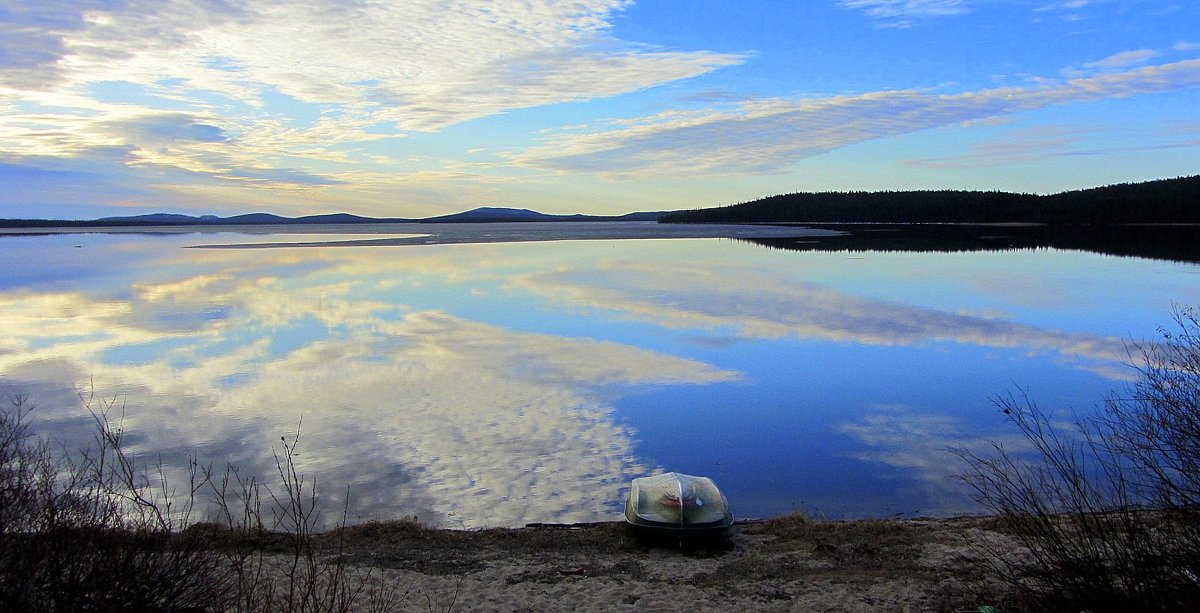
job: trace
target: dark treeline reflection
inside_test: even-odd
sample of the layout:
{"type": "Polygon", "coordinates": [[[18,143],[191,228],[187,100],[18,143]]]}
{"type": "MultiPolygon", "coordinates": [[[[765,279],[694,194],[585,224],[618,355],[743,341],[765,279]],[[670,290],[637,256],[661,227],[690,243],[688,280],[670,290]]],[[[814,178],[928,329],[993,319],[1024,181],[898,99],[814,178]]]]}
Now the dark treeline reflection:
{"type": "Polygon", "coordinates": [[[923,224],[813,224],[817,227],[842,231],[844,235],[821,237],[741,239],[756,244],[778,249],[797,251],[836,251],[857,252],[878,251],[945,252],[999,251],[1015,249],[1051,248],[1200,264],[1200,226],[1023,226],[923,224]]]}

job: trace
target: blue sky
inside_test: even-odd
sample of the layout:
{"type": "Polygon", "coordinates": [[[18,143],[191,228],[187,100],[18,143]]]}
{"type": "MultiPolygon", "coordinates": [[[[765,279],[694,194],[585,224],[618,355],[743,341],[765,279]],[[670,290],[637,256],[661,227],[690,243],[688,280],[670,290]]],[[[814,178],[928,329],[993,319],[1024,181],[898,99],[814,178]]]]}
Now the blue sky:
{"type": "Polygon", "coordinates": [[[343,211],[374,216],[422,217],[489,205],[601,214],[712,206],[792,191],[965,188],[1044,192],[1200,173],[1200,4],[1187,0],[818,0],[803,2],[551,0],[263,1],[19,0],[0,6],[0,218],[80,218],[161,211],[226,214],[261,211],[298,215],[343,211]]]}

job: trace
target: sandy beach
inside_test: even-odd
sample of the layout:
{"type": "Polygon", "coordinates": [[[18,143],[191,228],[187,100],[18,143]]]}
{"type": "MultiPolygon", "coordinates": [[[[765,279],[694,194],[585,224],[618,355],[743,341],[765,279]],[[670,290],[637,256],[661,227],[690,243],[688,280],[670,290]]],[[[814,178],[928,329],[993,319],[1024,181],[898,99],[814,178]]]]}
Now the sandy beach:
{"type": "Polygon", "coordinates": [[[340,548],[355,573],[370,573],[369,589],[394,589],[392,609],[426,611],[889,611],[971,611],[1001,603],[1005,588],[987,573],[982,552],[973,545],[985,539],[1018,550],[984,518],[811,521],[796,515],[782,518],[735,524],[723,538],[681,543],[675,538],[645,539],[620,522],[470,531],[434,530],[403,522],[370,524],[319,535],[317,545],[324,556],[334,556],[340,548]]]}

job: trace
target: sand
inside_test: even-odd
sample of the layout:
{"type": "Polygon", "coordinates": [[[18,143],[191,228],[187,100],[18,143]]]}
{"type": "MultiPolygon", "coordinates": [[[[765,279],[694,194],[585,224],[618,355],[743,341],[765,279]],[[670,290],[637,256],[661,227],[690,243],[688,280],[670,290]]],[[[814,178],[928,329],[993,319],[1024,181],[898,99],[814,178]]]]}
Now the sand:
{"type": "MultiPolygon", "coordinates": [[[[722,538],[681,543],[673,538],[644,539],[622,523],[468,531],[432,530],[404,522],[363,525],[319,536],[318,547],[327,560],[340,550],[356,575],[369,575],[368,588],[393,590],[389,610],[443,611],[977,611],[982,606],[1002,605],[1006,588],[987,571],[987,556],[973,544],[985,540],[1016,551],[1020,548],[993,529],[987,518],[923,519],[813,522],[797,516],[760,522],[738,523],[722,538]]],[[[370,610],[370,598],[362,598],[362,610],[370,610]]]]}

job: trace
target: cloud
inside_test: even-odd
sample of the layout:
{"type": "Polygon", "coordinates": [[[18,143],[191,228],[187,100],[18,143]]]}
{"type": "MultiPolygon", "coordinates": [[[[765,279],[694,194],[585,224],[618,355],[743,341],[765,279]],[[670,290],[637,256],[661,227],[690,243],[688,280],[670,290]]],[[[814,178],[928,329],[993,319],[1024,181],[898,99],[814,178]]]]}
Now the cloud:
{"type": "Polygon", "coordinates": [[[1092,0],[1068,0],[1066,1],[1053,3],[1040,6],[1034,9],[1035,12],[1064,11],[1074,11],[1085,7],[1092,3],[1092,0]]]}
{"type": "Polygon", "coordinates": [[[1017,131],[995,140],[972,145],[965,154],[950,157],[918,159],[906,161],[907,165],[924,168],[965,168],[988,167],[1032,162],[1049,158],[1087,155],[1098,152],[1081,151],[1077,145],[1089,135],[1085,131],[1063,127],[1040,127],[1035,129],[1017,131]]]}
{"type": "Polygon", "coordinates": [[[188,141],[206,143],[226,142],[227,138],[220,127],[200,122],[196,117],[180,114],[159,114],[124,118],[103,123],[101,127],[114,136],[121,137],[144,146],[166,146],[179,141],[188,141]]]}
{"type": "Polygon", "coordinates": [[[956,94],[934,94],[910,89],[797,100],[776,99],[742,103],[732,108],[687,113],[671,112],[642,118],[609,130],[582,134],[566,134],[550,138],[541,146],[509,155],[513,163],[529,167],[565,172],[594,172],[613,179],[645,178],[668,175],[679,176],[735,175],[784,172],[797,161],[853,144],[949,125],[1059,105],[1179,90],[1200,85],[1200,60],[1189,60],[1030,86],[997,88],[956,94]]]}
{"type": "Polygon", "coordinates": [[[71,205],[90,206],[102,202],[122,201],[146,197],[150,195],[147,189],[132,184],[110,164],[80,164],[74,169],[66,168],[62,160],[42,158],[11,163],[0,158],[0,184],[5,185],[5,197],[9,200],[20,204],[12,210],[20,212],[23,217],[53,216],[42,212],[43,207],[58,205],[71,205]]]}
{"type": "Polygon", "coordinates": [[[1117,70],[1145,64],[1152,59],[1161,55],[1159,52],[1151,49],[1140,49],[1117,53],[1100,60],[1084,64],[1084,67],[1105,70],[1117,70]]]}
{"type": "MultiPolygon", "coordinates": [[[[1086,145],[1086,141],[1100,133],[1100,129],[1069,128],[1062,126],[1046,126],[1035,129],[1017,131],[986,142],[972,144],[965,154],[945,157],[907,160],[903,164],[921,168],[982,168],[1029,163],[1058,158],[1073,158],[1109,154],[1172,149],[1193,147],[1200,143],[1196,138],[1195,129],[1188,130],[1186,126],[1177,126],[1175,130],[1154,134],[1158,141],[1132,145],[1086,145]]],[[[1124,138],[1117,142],[1132,142],[1138,139],[1124,138]]],[[[1142,140],[1151,135],[1138,134],[1142,140]]]]}
{"type": "Polygon", "coordinates": [[[621,41],[608,35],[608,20],[626,4],[619,0],[590,0],[572,3],[493,2],[486,4],[424,0],[372,3],[314,1],[278,3],[261,0],[236,5],[174,1],[91,7],[58,4],[55,11],[26,16],[30,28],[56,18],[67,23],[37,35],[46,62],[12,57],[0,67],[0,83],[17,90],[77,90],[87,83],[120,82],[139,84],[156,93],[196,104],[212,100],[199,95],[216,93],[254,108],[275,92],[312,105],[333,105],[346,117],[390,122],[405,130],[436,130],[467,120],[521,108],[614,95],[694,76],[743,61],[739,56],[718,53],[668,51],[621,41]],[[52,65],[56,70],[31,85],[14,70],[52,65]]]}
{"type": "MultiPolygon", "coordinates": [[[[131,186],[125,190],[129,197],[148,198],[158,190],[169,189],[176,185],[209,188],[218,183],[303,187],[342,184],[339,179],[257,159],[260,155],[218,126],[223,120],[214,116],[115,107],[103,112],[57,116],[19,113],[0,115],[0,157],[13,172],[23,172],[35,177],[49,173],[78,179],[84,186],[60,199],[59,203],[83,199],[90,204],[97,204],[109,190],[103,189],[109,183],[131,186]]],[[[56,201],[35,196],[25,202],[56,201]]],[[[51,186],[49,191],[64,192],[64,186],[51,186]]],[[[156,201],[170,200],[157,191],[156,201]]]]}
{"type": "Polygon", "coordinates": [[[93,0],[43,0],[38,2],[6,3],[0,15],[0,82],[21,88],[38,88],[62,79],[60,61],[67,52],[62,35],[66,32],[77,31],[84,26],[84,12],[102,7],[104,3],[93,0]]]}
{"type": "Polygon", "coordinates": [[[918,19],[962,14],[968,11],[965,0],[838,0],[838,4],[846,9],[862,11],[885,26],[896,27],[907,27],[918,19]]]}
{"type": "Polygon", "coordinates": [[[275,184],[293,187],[309,185],[316,186],[345,185],[347,181],[314,174],[295,169],[283,168],[231,168],[222,174],[221,178],[243,181],[256,184],[275,184]]]}
{"type": "Polygon", "coordinates": [[[195,202],[206,197],[238,204],[250,199],[292,209],[331,197],[312,188],[354,183],[357,197],[379,202],[411,199],[376,192],[371,180],[382,180],[394,191],[437,190],[442,201],[449,181],[486,178],[488,167],[473,167],[456,178],[417,176],[411,172],[366,164],[365,144],[418,132],[435,132],[457,124],[518,109],[620,95],[700,75],[745,61],[744,55],[656,47],[613,37],[609,23],[629,4],[626,0],[586,0],[568,3],[509,0],[485,3],[424,0],[377,2],[306,0],[287,2],[260,0],[238,3],[188,1],[48,0],[0,12],[0,160],[41,169],[29,158],[50,157],[86,161],[94,150],[122,149],[128,157],[108,169],[108,175],[130,174],[115,181],[152,186],[162,201],[195,202]],[[287,195],[239,188],[267,186],[287,195]]]}

